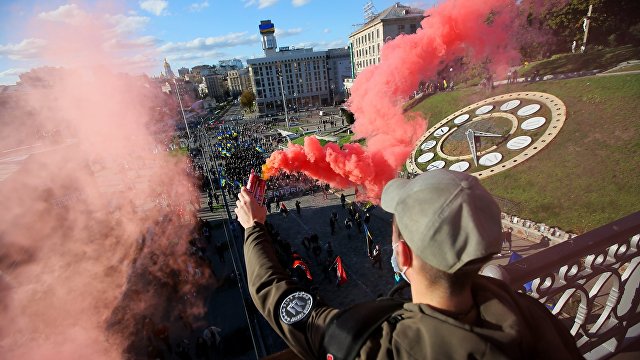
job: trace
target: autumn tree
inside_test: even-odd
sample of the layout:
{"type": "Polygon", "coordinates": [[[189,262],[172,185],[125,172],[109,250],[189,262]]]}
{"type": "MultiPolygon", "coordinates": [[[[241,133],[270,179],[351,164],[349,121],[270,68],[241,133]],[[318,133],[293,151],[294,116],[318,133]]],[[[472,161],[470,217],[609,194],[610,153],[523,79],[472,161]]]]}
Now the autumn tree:
{"type": "Polygon", "coordinates": [[[241,106],[246,109],[251,109],[253,106],[254,102],[256,98],[255,94],[252,91],[248,90],[244,90],[239,98],[241,106]]]}

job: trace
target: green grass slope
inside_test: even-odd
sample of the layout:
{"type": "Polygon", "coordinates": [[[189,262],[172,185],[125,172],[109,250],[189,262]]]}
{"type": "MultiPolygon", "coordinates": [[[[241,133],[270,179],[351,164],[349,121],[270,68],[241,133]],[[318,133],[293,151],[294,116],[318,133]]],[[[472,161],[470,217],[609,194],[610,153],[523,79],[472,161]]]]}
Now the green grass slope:
{"type": "Polygon", "coordinates": [[[579,233],[584,232],[640,210],[640,113],[640,74],[584,78],[502,86],[489,93],[475,88],[434,95],[415,107],[412,111],[421,111],[429,118],[432,125],[461,108],[483,99],[505,93],[524,91],[537,91],[553,94],[563,101],[567,108],[567,119],[564,126],[556,138],[538,154],[516,167],[483,180],[483,184],[495,195],[516,204],[518,216],[579,233]]]}
{"type": "Polygon", "coordinates": [[[531,63],[519,70],[520,75],[531,75],[536,70],[540,71],[540,75],[568,73],[580,71],[597,70],[605,70],[613,67],[624,61],[633,60],[640,60],[640,48],[630,45],[614,48],[601,48],[591,49],[587,52],[583,54],[579,53],[567,53],[555,55],[548,59],[531,63]]]}

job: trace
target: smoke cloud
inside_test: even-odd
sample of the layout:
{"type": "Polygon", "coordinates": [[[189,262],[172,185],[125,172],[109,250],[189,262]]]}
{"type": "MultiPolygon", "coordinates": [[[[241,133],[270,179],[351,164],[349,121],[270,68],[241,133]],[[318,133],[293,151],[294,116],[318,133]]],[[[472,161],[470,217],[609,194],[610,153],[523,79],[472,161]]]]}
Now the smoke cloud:
{"type": "Polygon", "coordinates": [[[187,172],[188,164],[184,157],[172,156],[166,151],[167,133],[162,130],[173,128],[166,118],[173,112],[156,84],[145,77],[120,74],[120,70],[127,68],[126,54],[119,52],[114,44],[126,42],[102,14],[102,8],[93,13],[75,6],[34,18],[27,32],[44,41],[40,61],[57,67],[34,70],[24,76],[17,92],[0,99],[0,117],[3,131],[0,137],[0,166],[21,160],[22,165],[0,184],[2,215],[0,219],[0,354],[7,359],[121,359],[124,353],[147,356],[137,340],[157,326],[202,313],[198,299],[200,286],[211,281],[205,267],[187,255],[188,241],[194,236],[195,212],[199,205],[193,177],[187,172]]]}
{"type": "Polygon", "coordinates": [[[518,55],[512,36],[518,11],[514,0],[448,0],[425,12],[426,16],[416,34],[398,36],[385,44],[381,52],[381,62],[368,67],[359,74],[352,88],[349,107],[357,119],[352,128],[355,139],[366,139],[366,147],[355,144],[345,145],[341,150],[335,143],[322,147],[315,137],[305,137],[304,146],[290,144],[287,149],[273,153],[265,165],[263,172],[267,177],[281,170],[288,172],[300,171],[338,188],[357,187],[361,189],[360,196],[378,203],[384,185],[394,177],[412,150],[416,142],[426,129],[426,120],[418,113],[404,113],[403,106],[407,99],[418,87],[421,81],[433,79],[442,66],[458,57],[463,56],[478,62],[490,59],[491,70],[501,73],[518,55]]]}

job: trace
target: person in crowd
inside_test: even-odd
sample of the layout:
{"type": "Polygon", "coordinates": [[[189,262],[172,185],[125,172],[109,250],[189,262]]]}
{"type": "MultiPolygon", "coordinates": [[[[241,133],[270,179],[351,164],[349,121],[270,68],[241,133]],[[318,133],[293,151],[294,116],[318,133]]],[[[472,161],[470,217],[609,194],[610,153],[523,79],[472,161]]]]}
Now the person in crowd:
{"type": "Polygon", "coordinates": [[[280,205],[280,213],[284,215],[282,216],[288,216],[288,208],[287,208],[285,203],[283,202],[281,202],[280,205]]]}
{"type": "Polygon", "coordinates": [[[508,252],[511,253],[512,251],[512,233],[513,229],[510,227],[505,231],[503,233],[503,248],[505,245],[508,246],[508,252]]]}
{"type": "MultiPolygon", "coordinates": [[[[464,173],[441,169],[421,174],[413,179],[394,179],[384,187],[381,202],[382,208],[393,214],[391,245],[392,250],[391,265],[410,285],[412,300],[399,307],[391,315],[392,321],[384,321],[370,332],[363,345],[354,350],[358,358],[429,358],[448,359],[495,358],[508,359],[531,358],[577,359],[582,358],[568,329],[542,304],[528,295],[516,292],[500,280],[480,275],[479,270],[495,255],[500,253],[502,245],[500,207],[474,176],[464,173]]],[[[298,356],[305,359],[334,357],[328,349],[336,342],[323,340],[339,310],[319,303],[312,295],[296,284],[279,264],[272,249],[273,242],[265,226],[266,210],[243,187],[235,211],[245,231],[244,253],[246,261],[249,292],[258,310],[298,356]]]]}
{"type": "Polygon", "coordinates": [[[376,244],[372,252],[371,257],[372,263],[372,267],[375,267],[377,264],[380,270],[382,267],[381,258],[381,254],[380,245],[376,244]]]}
{"type": "Polygon", "coordinates": [[[347,236],[348,240],[351,240],[351,233],[350,231],[352,227],[352,222],[350,218],[348,217],[347,217],[344,222],[345,230],[346,228],[347,236]]]}

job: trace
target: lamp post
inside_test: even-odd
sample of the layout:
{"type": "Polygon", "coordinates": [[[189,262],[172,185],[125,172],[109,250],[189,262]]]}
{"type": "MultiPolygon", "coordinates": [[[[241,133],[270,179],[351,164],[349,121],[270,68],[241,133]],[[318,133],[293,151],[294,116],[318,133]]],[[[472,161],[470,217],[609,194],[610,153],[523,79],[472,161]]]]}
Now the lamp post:
{"type": "Polygon", "coordinates": [[[330,100],[332,105],[335,105],[335,101],[334,94],[335,84],[331,84],[330,86],[331,92],[330,100]]]}
{"type": "Polygon", "coordinates": [[[176,89],[177,99],[178,97],[180,107],[187,132],[189,140],[189,144],[190,142],[191,144],[192,140],[189,129],[186,119],[185,113],[183,107],[181,100],[177,83],[175,77],[173,80],[176,89]]]}
{"type": "Polygon", "coordinates": [[[281,91],[283,104],[285,115],[285,119],[287,128],[289,128],[289,121],[287,108],[284,90],[283,83],[283,75],[281,70],[281,66],[282,65],[278,64],[277,74],[278,74],[280,81],[281,91]]]}

